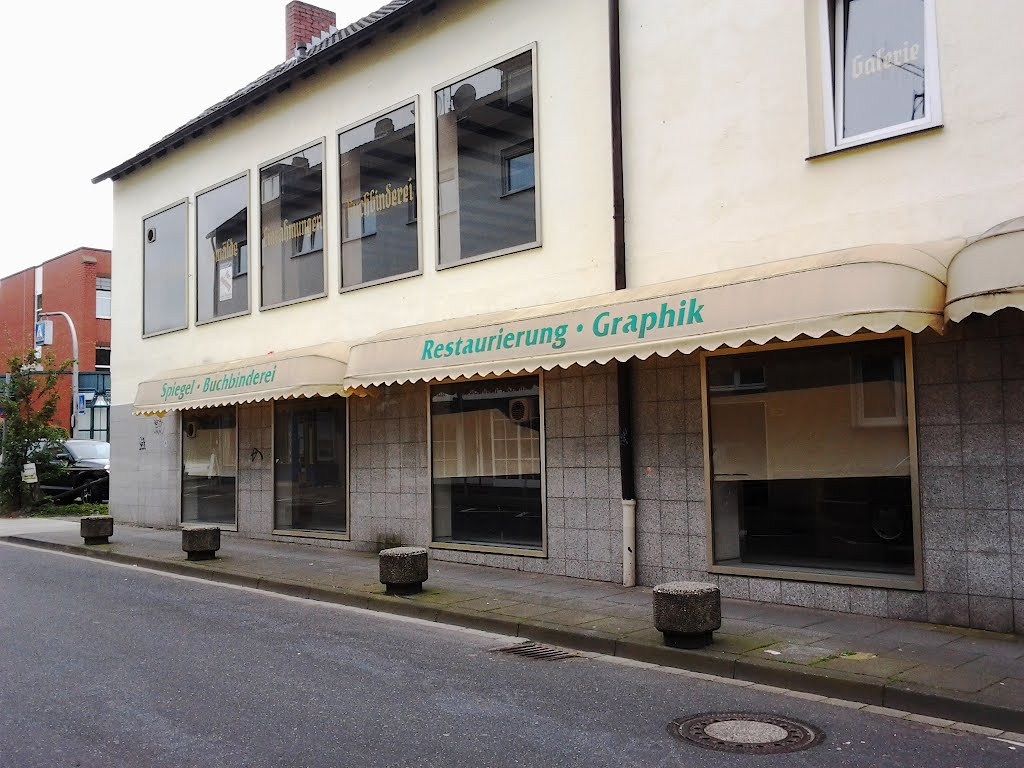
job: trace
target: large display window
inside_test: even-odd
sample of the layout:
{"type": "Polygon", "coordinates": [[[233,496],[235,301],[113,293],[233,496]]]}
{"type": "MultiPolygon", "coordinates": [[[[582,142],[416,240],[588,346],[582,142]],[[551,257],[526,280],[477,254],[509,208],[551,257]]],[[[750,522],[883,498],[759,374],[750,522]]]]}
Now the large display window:
{"type": "Polygon", "coordinates": [[[325,295],[324,225],[323,218],[323,170],[324,144],[319,142],[265,165],[260,169],[261,263],[261,306],[268,308],[325,295]]]}
{"type": "Polygon", "coordinates": [[[347,531],[347,401],[340,397],[281,400],[274,404],[274,531],[294,531],[342,534],[347,531]]]}
{"type": "Polygon", "coordinates": [[[183,523],[202,523],[232,526],[237,525],[237,447],[236,408],[229,407],[184,411],[182,415],[182,509],[181,518],[183,523]]]}
{"type": "Polygon", "coordinates": [[[143,220],[143,335],[147,336],[186,328],[188,323],[187,289],[187,202],[182,201],[143,220]]]}
{"type": "Polygon", "coordinates": [[[858,573],[911,577],[917,573],[918,543],[911,410],[908,406],[907,340],[899,337],[809,346],[799,345],[738,354],[711,354],[705,357],[710,464],[710,494],[714,565],[842,574],[855,580],[858,573]]]}
{"type": "Polygon", "coordinates": [[[249,312],[249,267],[248,224],[249,180],[248,173],[239,177],[196,195],[197,242],[196,247],[196,299],[197,322],[203,323],[249,312]]]}
{"type": "Polygon", "coordinates": [[[342,242],[341,247],[341,283],[343,289],[372,284],[419,272],[418,197],[416,190],[416,125],[414,104],[410,103],[340,133],[338,139],[340,170],[342,242]]]}
{"type": "Polygon", "coordinates": [[[490,66],[436,90],[439,259],[440,266],[522,250],[539,244],[534,83],[534,52],[530,50],[490,66]]]}
{"type": "Polygon", "coordinates": [[[528,376],[435,385],[431,389],[430,411],[432,486],[433,540],[437,544],[510,548],[539,551],[544,547],[542,427],[539,377],[528,376]]]}

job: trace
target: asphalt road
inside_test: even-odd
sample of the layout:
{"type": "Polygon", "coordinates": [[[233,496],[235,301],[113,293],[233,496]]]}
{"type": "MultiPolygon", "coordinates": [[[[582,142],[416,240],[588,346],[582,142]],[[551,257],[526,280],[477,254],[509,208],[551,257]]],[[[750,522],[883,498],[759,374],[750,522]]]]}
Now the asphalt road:
{"type": "Polygon", "coordinates": [[[1024,765],[1024,749],[971,734],[952,732],[841,708],[594,658],[539,662],[489,651],[502,641],[492,636],[202,582],[8,545],[0,545],[0,767],[314,766],[546,766],[821,766],[993,768],[1024,765]],[[825,742],[804,752],[769,756],[731,755],[704,750],[671,737],[666,727],[676,717],[713,710],[778,713],[813,723],[826,732],[825,742]]]}

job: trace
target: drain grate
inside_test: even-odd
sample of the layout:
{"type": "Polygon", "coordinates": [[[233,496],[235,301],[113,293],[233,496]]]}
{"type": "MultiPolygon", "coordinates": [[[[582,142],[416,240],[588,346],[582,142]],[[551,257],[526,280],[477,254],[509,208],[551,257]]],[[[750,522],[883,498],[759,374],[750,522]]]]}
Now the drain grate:
{"type": "Polygon", "coordinates": [[[507,647],[492,649],[495,652],[526,657],[527,658],[543,660],[561,660],[566,659],[579,658],[578,655],[564,650],[539,644],[531,641],[507,647]]]}
{"type": "Polygon", "coordinates": [[[777,754],[801,751],[819,744],[824,738],[824,733],[818,728],[797,720],[764,713],[705,713],[672,721],[668,729],[672,735],[682,740],[707,749],[732,753],[761,754],[777,754]]]}

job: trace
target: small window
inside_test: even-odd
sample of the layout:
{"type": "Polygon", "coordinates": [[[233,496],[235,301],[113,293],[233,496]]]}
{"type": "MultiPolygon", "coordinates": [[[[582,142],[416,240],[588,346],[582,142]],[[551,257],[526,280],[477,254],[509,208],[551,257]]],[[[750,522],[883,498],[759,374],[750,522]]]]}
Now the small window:
{"type": "Polygon", "coordinates": [[[143,223],[143,334],[146,335],[187,328],[187,203],[183,202],[145,219],[143,223]]]}
{"type": "Polygon", "coordinates": [[[111,319],[111,278],[107,277],[98,277],[96,280],[96,317],[99,319],[111,319]]]}
{"type": "Polygon", "coordinates": [[[532,50],[482,69],[436,91],[438,188],[439,262],[444,265],[522,250],[539,244],[535,155],[535,109],[532,50]]]}
{"type": "Polygon", "coordinates": [[[414,104],[408,104],[343,132],[338,135],[342,219],[341,274],[342,288],[348,288],[410,274],[419,269],[418,229],[416,222],[416,122],[414,104]]]}
{"type": "Polygon", "coordinates": [[[111,347],[101,347],[97,346],[95,354],[95,366],[97,370],[109,370],[111,366],[111,347]]]}
{"type": "Polygon", "coordinates": [[[196,309],[198,323],[249,312],[248,247],[248,213],[249,183],[246,175],[199,194],[196,199],[197,243],[196,288],[197,294],[196,309]]]}
{"type": "Polygon", "coordinates": [[[830,110],[826,134],[828,149],[838,149],[936,126],[941,123],[933,0],[821,0],[826,4],[827,36],[822,46],[825,75],[826,102],[830,110]]]}
{"type": "Polygon", "coordinates": [[[323,295],[325,290],[324,236],[323,215],[323,166],[324,146],[321,142],[263,166],[260,170],[261,210],[261,294],[263,307],[271,307],[323,295]]]}

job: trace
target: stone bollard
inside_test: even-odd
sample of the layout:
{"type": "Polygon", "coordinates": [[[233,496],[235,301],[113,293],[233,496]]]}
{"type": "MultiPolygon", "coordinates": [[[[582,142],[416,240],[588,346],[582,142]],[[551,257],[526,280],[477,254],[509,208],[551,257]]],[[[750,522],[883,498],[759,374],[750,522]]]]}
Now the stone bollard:
{"type": "Polygon", "coordinates": [[[220,547],[220,528],[216,526],[193,526],[182,529],[182,548],[186,553],[189,561],[214,559],[220,547]]]}
{"type": "Polygon", "coordinates": [[[714,631],[721,627],[721,600],[719,588],[715,584],[696,582],[671,582],[655,586],[653,590],[653,609],[656,629],[663,633],[666,645],[677,648],[698,648],[711,644],[714,631]]]}
{"type": "Polygon", "coordinates": [[[386,595],[404,595],[413,594],[420,591],[423,583],[428,577],[428,559],[427,550],[422,547],[398,547],[382,550],[379,554],[379,580],[385,587],[386,595]]]}
{"type": "Polygon", "coordinates": [[[89,515],[80,518],[80,535],[83,537],[85,545],[107,544],[113,532],[113,519],[108,515],[89,515]]]}

